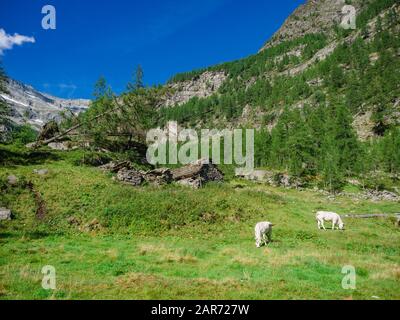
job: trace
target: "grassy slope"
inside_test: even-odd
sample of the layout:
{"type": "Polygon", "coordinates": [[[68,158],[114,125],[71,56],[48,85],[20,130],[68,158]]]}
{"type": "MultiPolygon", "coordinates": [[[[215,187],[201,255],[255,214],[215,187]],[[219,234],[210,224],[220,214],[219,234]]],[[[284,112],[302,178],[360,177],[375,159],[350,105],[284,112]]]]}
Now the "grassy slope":
{"type": "Polygon", "coordinates": [[[34,217],[34,203],[29,193],[12,191],[0,197],[0,206],[6,204],[14,211],[16,218],[13,222],[0,222],[0,299],[88,298],[125,299],[157,298],[192,299],[224,298],[229,299],[343,299],[351,297],[355,299],[369,299],[373,296],[390,299],[400,299],[400,231],[388,220],[346,220],[347,231],[343,232],[317,231],[313,210],[328,209],[343,213],[374,213],[399,211],[399,203],[375,203],[342,198],[330,200],[325,196],[308,191],[285,190],[256,184],[232,181],[220,186],[212,185],[197,191],[175,186],[155,188],[149,186],[136,189],[113,182],[110,176],[92,168],[73,166],[72,159],[80,154],[73,153],[68,155],[61,155],[59,160],[41,160],[14,167],[0,167],[0,178],[13,173],[33,181],[47,203],[48,213],[44,222],[38,222],[34,217]],[[256,250],[253,238],[253,227],[256,222],[267,219],[277,224],[274,230],[274,242],[266,248],[256,250]],[[57,271],[57,289],[54,293],[41,288],[41,268],[45,265],[54,265],[57,271]],[[357,268],[357,291],[342,290],[342,267],[350,264],[357,268]],[[103,227],[100,231],[80,232],[76,226],[71,226],[66,222],[69,216],[77,217],[84,224],[97,217],[103,227]],[[35,176],[31,171],[36,168],[49,168],[51,173],[45,177],[35,176]]]}

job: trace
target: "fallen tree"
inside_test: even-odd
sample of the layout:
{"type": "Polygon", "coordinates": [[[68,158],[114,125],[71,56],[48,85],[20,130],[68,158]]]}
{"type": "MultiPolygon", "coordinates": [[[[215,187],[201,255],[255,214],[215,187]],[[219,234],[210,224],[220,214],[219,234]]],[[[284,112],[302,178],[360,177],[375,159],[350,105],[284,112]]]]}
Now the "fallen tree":
{"type": "Polygon", "coordinates": [[[400,213],[396,213],[394,214],[349,214],[343,215],[343,217],[348,218],[369,219],[370,218],[383,218],[396,217],[400,218],[400,213]]]}
{"type": "Polygon", "coordinates": [[[394,219],[394,222],[397,227],[400,227],[400,213],[395,213],[393,214],[349,214],[343,215],[341,216],[345,218],[364,219],[384,218],[386,219],[391,218],[389,219],[394,219]]]}
{"type": "MultiPolygon", "coordinates": [[[[44,146],[62,139],[70,133],[84,126],[86,124],[84,123],[78,123],[70,128],[56,135],[51,138],[44,140],[37,140],[33,147],[37,148],[41,146],[44,146]]],[[[116,107],[118,108],[113,109],[98,115],[97,116],[90,119],[89,122],[91,122],[95,121],[112,113],[117,111],[120,107],[116,107]]]]}

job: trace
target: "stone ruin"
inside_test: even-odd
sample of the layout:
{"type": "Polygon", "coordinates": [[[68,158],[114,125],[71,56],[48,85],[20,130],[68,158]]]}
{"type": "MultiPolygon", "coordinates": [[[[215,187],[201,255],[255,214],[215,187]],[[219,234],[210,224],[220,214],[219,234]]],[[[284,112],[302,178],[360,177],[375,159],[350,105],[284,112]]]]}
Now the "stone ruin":
{"type": "Polygon", "coordinates": [[[170,170],[172,169],[165,168],[155,169],[147,172],[139,170],[133,168],[130,162],[112,162],[100,167],[104,171],[116,173],[116,179],[124,183],[134,186],[139,186],[146,182],[153,185],[166,185],[175,182],[181,185],[188,186],[197,189],[210,182],[221,182],[224,178],[223,173],[209,160],[202,159],[181,168],[170,170]]]}
{"type": "Polygon", "coordinates": [[[213,164],[211,160],[202,159],[193,163],[178,169],[172,170],[173,180],[182,185],[189,186],[195,188],[201,188],[205,184],[209,182],[216,182],[223,181],[224,177],[222,172],[213,164]]]}

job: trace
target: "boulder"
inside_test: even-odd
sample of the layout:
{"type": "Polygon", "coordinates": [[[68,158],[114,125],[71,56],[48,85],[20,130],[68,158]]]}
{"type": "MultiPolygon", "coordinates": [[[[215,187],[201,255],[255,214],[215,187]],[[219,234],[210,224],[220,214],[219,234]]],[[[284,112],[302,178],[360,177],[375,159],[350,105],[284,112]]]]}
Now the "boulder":
{"type": "Polygon", "coordinates": [[[71,147],[70,147],[68,142],[51,142],[53,143],[49,143],[48,146],[50,149],[60,151],[68,151],[72,149],[71,147]]]}
{"type": "Polygon", "coordinates": [[[11,214],[12,216],[11,210],[4,208],[0,208],[0,220],[11,220],[11,214]]]}
{"type": "Polygon", "coordinates": [[[144,181],[143,174],[140,172],[136,170],[130,170],[126,168],[122,168],[117,174],[117,180],[133,186],[140,186],[144,181]]]}
{"type": "Polygon", "coordinates": [[[185,179],[177,181],[178,184],[186,187],[190,187],[196,189],[200,189],[203,185],[202,179],[198,178],[187,178],[189,179],[185,179]]]}
{"type": "Polygon", "coordinates": [[[33,174],[34,172],[35,174],[43,176],[48,174],[49,172],[49,170],[47,169],[37,169],[33,170],[33,174]]]}
{"type": "Polygon", "coordinates": [[[7,177],[7,183],[12,186],[14,186],[18,184],[18,179],[15,175],[11,175],[7,177]]]}

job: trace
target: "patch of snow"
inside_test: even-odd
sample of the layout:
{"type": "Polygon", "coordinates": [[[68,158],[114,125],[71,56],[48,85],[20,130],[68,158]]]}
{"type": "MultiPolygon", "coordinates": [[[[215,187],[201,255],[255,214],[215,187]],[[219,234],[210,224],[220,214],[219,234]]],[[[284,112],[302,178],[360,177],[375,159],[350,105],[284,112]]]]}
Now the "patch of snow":
{"type": "Polygon", "coordinates": [[[8,101],[12,102],[13,103],[18,104],[25,107],[29,107],[30,106],[26,104],[15,100],[6,95],[2,94],[0,96],[7,100],[8,101]]]}

